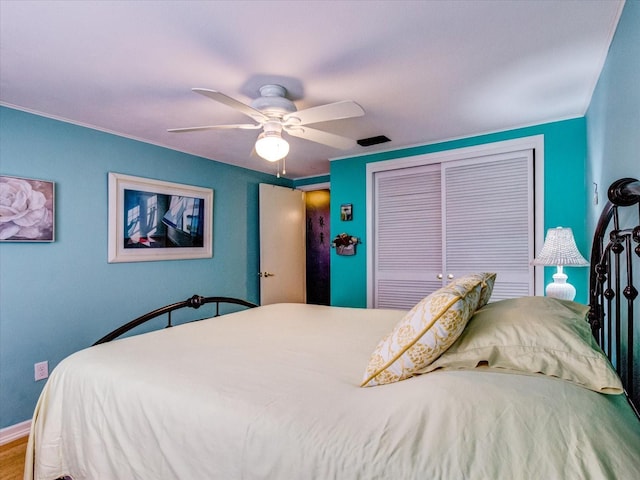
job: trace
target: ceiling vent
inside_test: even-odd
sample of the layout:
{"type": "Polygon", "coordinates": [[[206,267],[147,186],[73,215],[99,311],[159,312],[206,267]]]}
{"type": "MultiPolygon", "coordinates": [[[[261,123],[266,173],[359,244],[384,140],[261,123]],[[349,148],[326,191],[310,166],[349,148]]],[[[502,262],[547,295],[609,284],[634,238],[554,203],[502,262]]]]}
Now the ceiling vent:
{"type": "Polygon", "coordinates": [[[390,140],[389,138],[383,135],[378,135],[380,136],[376,136],[362,139],[356,141],[361,147],[366,147],[383,143],[389,142],[390,140]]]}

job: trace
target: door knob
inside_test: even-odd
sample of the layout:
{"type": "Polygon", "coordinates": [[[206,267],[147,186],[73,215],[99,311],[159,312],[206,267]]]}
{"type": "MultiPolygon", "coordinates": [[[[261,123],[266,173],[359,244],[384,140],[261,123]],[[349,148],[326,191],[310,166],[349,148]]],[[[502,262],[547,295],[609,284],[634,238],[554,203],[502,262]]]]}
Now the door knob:
{"type": "Polygon", "coordinates": [[[437,275],[437,279],[441,280],[443,277],[443,273],[442,275],[441,273],[437,275]]]}
{"type": "Polygon", "coordinates": [[[452,274],[448,274],[447,277],[449,280],[453,279],[454,277],[454,275],[452,274]]]}

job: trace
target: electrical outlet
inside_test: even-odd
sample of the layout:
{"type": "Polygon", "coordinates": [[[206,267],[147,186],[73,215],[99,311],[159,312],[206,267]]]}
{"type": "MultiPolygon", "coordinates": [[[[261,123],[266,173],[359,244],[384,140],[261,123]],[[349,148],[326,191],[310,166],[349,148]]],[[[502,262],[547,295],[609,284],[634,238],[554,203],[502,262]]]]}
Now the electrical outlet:
{"type": "Polygon", "coordinates": [[[48,378],[49,373],[48,370],[48,361],[42,361],[44,362],[39,362],[34,364],[34,375],[35,381],[43,380],[44,379],[48,378]]]}

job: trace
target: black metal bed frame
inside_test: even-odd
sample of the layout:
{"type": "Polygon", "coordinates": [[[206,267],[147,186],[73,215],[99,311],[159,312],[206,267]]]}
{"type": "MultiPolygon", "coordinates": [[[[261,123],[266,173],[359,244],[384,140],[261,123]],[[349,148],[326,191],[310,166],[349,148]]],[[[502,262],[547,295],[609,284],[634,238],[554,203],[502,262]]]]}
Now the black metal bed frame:
{"type": "Polygon", "coordinates": [[[594,236],[591,254],[589,313],[589,321],[593,333],[598,343],[610,359],[622,381],[627,397],[639,418],[640,398],[640,345],[635,340],[635,326],[640,323],[640,305],[634,305],[638,295],[638,289],[633,285],[634,255],[640,258],[640,181],[633,178],[623,178],[612,183],[608,191],[609,200],[601,213],[594,236]],[[629,228],[620,225],[627,213],[633,218],[632,208],[620,211],[621,207],[632,207],[638,205],[637,216],[629,228]]]}
{"type": "Polygon", "coordinates": [[[198,295],[195,295],[183,301],[174,303],[157,309],[143,315],[112,331],[97,341],[92,345],[97,345],[111,341],[138,326],[152,319],[164,314],[168,315],[166,328],[172,327],[171,312],[186,307],[197,309],[206,304],[211,303],[216,303],[216,312],[214,317],[220,316],[220,304],[231,304],[243,306],[249,308],[255,308],[257,305],[247,301],[230,297],[205,297],[198,295]]]}

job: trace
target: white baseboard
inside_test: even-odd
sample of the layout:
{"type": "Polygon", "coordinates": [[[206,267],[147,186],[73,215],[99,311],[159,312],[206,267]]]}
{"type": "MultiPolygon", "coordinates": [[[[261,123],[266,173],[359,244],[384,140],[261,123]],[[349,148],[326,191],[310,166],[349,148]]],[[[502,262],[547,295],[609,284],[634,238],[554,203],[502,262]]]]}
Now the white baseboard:
{"type": "Polygon", "coordinates": [[[29,435],[31,426],[31,420],[29,420],[4,428],[0,429],[0,445],[4,445],[18,439],[29,435]]]}

